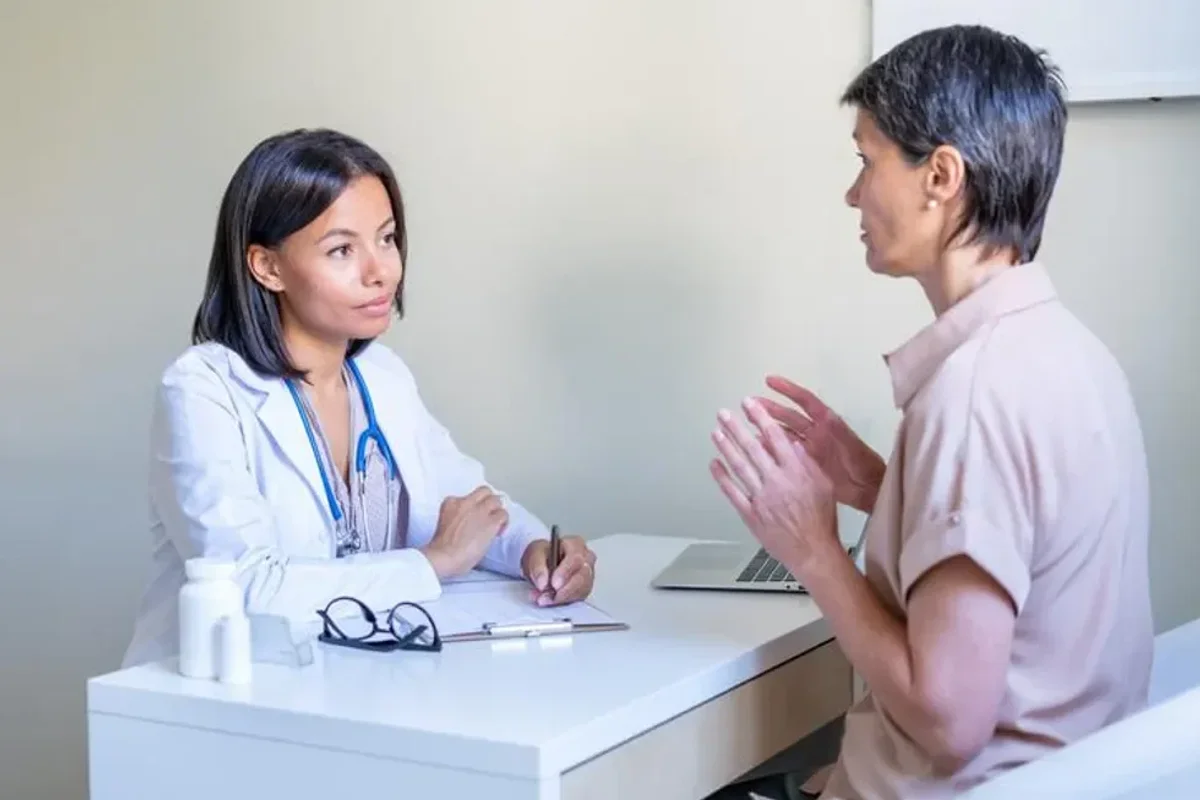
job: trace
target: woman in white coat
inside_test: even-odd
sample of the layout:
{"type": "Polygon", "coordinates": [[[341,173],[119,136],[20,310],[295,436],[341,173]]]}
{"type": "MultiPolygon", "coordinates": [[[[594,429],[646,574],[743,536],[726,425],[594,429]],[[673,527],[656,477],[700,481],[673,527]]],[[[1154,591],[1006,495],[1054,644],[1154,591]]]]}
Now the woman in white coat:
{"type": "Polygon", "coordinates": [[[194,321],[193,345],[166,369],[158,390],[151,440],[150,489],[152,568],[125,665],[153,660],[177,653],[177,594],[185,579],[184,562],[197,555],[235,560],[249,611],[308,620],[337,596],[351,596],[375,610],[438,598],[443,580],[480,568],[530,580],[532,601],[545,606],[582,599],[591,591],[595,557],[580,537],[564,537],[558,565],[549,565],[548,529],[537,517],[487,484],[481,464],[462,453],[423,404],[410,371],[394,352],[374,341],[403,310],[406,234],[402,199],[392,171],[380,154],[353,138],[328,130],[300,130],[265,139],[246,157],[230,181],[221,206],[204,296],[194,321]]]}

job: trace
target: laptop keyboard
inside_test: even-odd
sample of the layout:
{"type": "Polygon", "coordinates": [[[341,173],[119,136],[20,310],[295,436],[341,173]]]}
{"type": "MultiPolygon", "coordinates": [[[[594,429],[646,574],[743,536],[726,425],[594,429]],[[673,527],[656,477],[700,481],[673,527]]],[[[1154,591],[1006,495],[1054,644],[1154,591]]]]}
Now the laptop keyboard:
{"type": "Polygon", "coordinates": [[[796,582],[796,578],[777,560],[769,555],[764,548],[759,550],[736,579],[740,583],[796,582]]]}

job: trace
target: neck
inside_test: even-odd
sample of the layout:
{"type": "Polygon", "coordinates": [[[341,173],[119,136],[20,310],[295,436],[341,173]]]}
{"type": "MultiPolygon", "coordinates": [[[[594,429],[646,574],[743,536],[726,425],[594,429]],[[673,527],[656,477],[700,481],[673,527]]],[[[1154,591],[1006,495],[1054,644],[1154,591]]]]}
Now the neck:
{"type": "Polygon", "coordinates": [[[318,395],[337,390],[342,385],[342,374],[349,342],[345,340],[331,341],[312,336],[305,332],[285,325],[283,337],[288,356],[294,366],[307,374],[307,382],[318,395]]]}
{"type": "Polygon", "coordinates": [[[1015,253],[1008,249],[998,252],[988,252],[979,246],[950,249],[942,255],[927,274],[918,278],[936,315],[940,316],[947,310],[997,274],[1015,265],[1018,261],[1015,253]]]}

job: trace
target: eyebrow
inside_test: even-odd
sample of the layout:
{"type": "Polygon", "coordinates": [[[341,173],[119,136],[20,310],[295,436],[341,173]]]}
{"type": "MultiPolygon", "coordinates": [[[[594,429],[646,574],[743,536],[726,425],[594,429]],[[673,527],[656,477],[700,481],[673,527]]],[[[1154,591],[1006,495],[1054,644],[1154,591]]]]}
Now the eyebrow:
{"type": "MultiPolygon", "coordinates": [[[[336,228],[328,231],[317,240],[318,243],[324,242],[327,239],[337,236],[344,236],[352,238],[357,238],[356,232],[345,228],[336,228]]],[[[394,218],[390,217],[377,228],[377,231],[382,230],[390,225],[394,223],[394,218]]]]}
{"type": "Polygon", "coordinates": [[[329,230],[316,241],[319,243],[336,236],[345,236],[354,238],[358,235],[349,229],[341,228],[337,228],[329,230]]]}

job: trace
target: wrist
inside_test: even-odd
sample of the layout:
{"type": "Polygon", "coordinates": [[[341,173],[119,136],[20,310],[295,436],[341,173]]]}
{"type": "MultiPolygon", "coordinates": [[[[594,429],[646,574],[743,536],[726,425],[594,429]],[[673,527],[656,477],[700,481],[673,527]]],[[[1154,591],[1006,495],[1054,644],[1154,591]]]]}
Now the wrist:
{"type": "Polygon", "coordinates": [[[826,524],[826,530],[813,537],[813,541],[803,552],[798,554],[794,564],[785,564],[802,583],[807,584],[810,577],[828,573],[839,560],[848,560],[847,550],[840,541],[836,516],[826,524]]]}
{"type": "Polygon", "coordinates": [[[435,574],[440,581],[452,576],[453,572],[453,568],[447,556],[443,553],[433,544],[430,544],[418,549],[429,563],[435,574]]]}
{"type": "Polygon", "coordinates": [[[845,548],[836,541],[833,546],[822,546],[819,553],[815,553],[800,572],[793,572],[815,600],[819,598],[827,598],[831,587],[846,584],[849,579],[860,574],[855,563],[845,548]]]}
{"type": "Polygon", "coordinates": [[[860,477],[854,478],[853,482],[857,488],[854,498],[850,504],[861,512],[868,514],[872,514],[886,473],[886,462],[881,458],[876,458],[869,468],[865,469],[860,477]]]}

